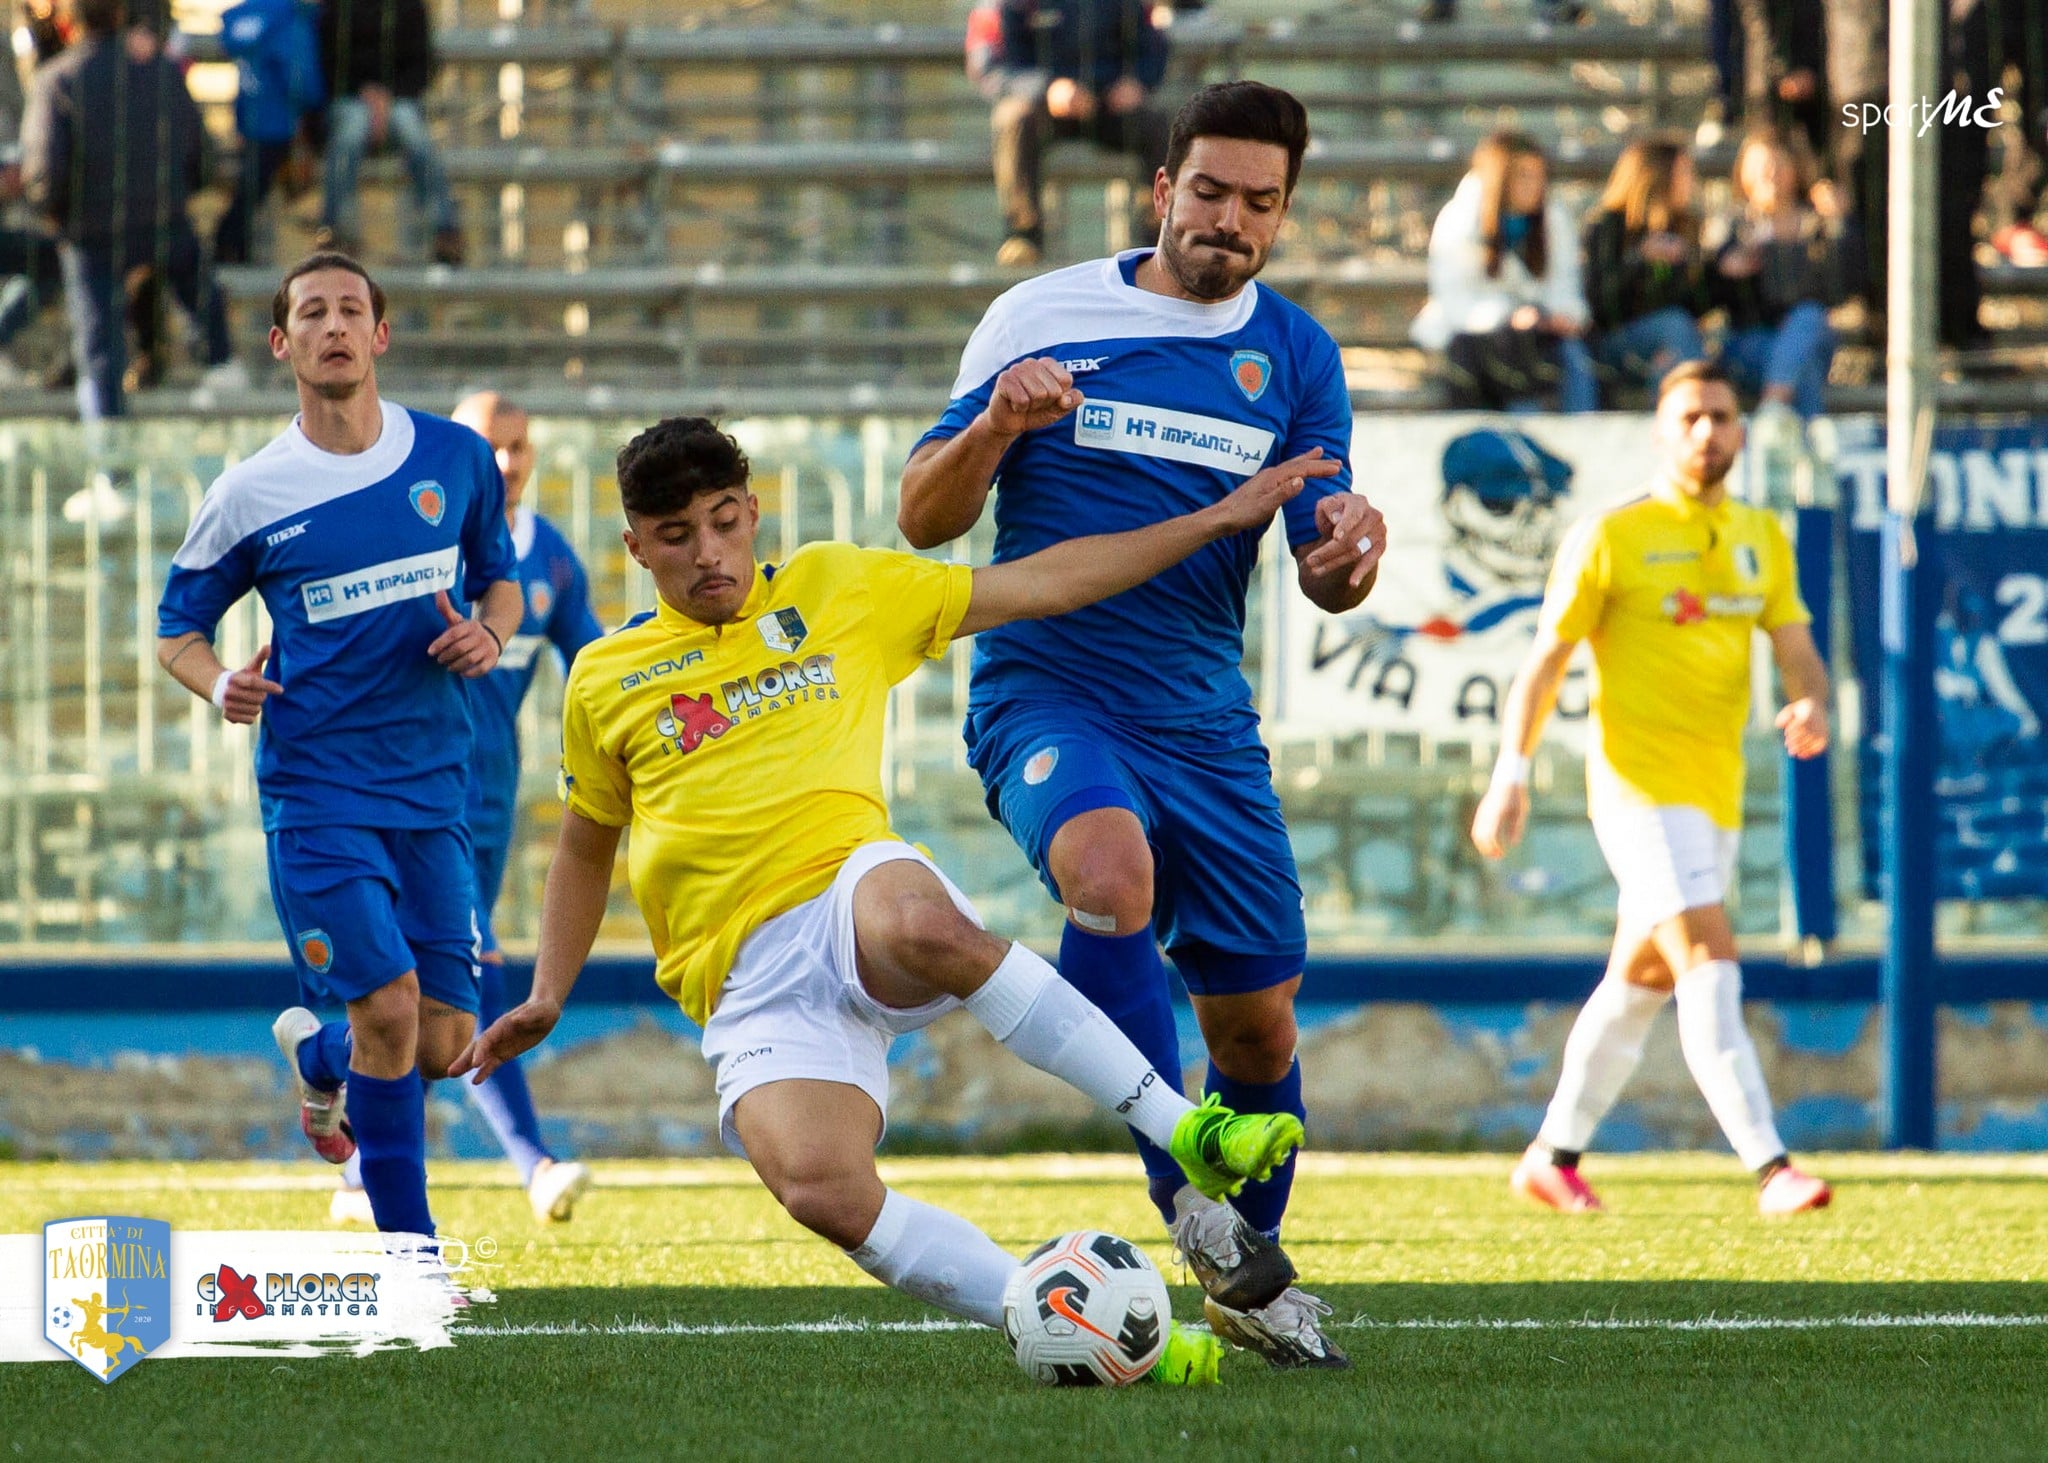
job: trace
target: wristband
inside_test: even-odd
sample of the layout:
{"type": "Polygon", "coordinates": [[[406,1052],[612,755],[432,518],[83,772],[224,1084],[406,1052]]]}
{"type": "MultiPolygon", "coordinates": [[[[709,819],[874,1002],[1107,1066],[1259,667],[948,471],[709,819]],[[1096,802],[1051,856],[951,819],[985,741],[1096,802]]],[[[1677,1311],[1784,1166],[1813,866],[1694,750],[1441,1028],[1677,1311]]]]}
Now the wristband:
{"type": "Polygon", "coordinates": [[[226,711],[226,694],[234,672],[224,668],[216,679],[209,698],[218,709],[226,711]]]}
{"type": "Polygon", "coordinates": [[[1493,770],[1491,781],[1493,787],[1498,788],[1506,786],[1525,787],[1529,780],[1532,758],[1503,747],[1493,770]]]}
{"type": "Polygon", "coordinates": [[[490,635],[497,647],[498,651],[501,657],[504,646],[503,639],[485,622],[480,620],[476,622],[490,635]]]}

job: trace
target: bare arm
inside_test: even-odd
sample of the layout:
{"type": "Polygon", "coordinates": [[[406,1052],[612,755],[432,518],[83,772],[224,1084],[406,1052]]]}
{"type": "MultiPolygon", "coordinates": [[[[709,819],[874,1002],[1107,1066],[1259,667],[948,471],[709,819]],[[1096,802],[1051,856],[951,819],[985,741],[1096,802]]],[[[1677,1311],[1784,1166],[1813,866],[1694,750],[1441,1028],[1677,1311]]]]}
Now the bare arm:
{"type": "Polygon", "coordinates": [[[1783,733],[1787,751],[1796,758],[1809,758],[1826,750],[1830,735],[1828,715],[1829,677],[1807,623],[1781,625],[1768,633],[1787,700],[1774,722],[1783,733]]]}
{"type": "Polygon", "coordinates": [[[1317,450],[1261,470],[1224,499],[1205,508],[1129,532],[1070,539],[1019,560],[975,569],[969,608],[954,633],[956,639],[1011,621],[1065,614],[1137,586],[1213,541],[1265,525],[1280,506],[1301,490],[1307,478],[1333,475],[1340,468],[1317,450]]]}
{"type": "Polygon", "coordinates": [[[1304,596],[1327,613],[1340,614],[1355,608],[1370,594],[1376,582],[1378,564],[1385,551],[1386,524],[1383,515],[1361,495],[1349,492],[1329,495],[1315,505],[1320,538],[1295,550],[1299,586],[1304,596]]]}
{"type": "Polygon", "coordinates": [[[997,377],[988,406],[959,435],[921,447],[905,466],[900,486],[898,528],[915,548],[931,548],[964,535],[979,520],[1004,453],[1024,432],[1054,423],[1080,405],[1083,396],[1072,388],[1072,376],[1048,357],[1015,362],[997,377]]]}
{"type": "Polygon", "coordinates": [[[256,721],[268,696],[284,691],[280,684],[265,677],[262,671],[271,647],[263,645],[247,666],[230,674],[218,658],[211,643],[201,633],[194,631],[176,636],[159,638],[157,648],[158,663],[176,680],[202,699],[213,700],[216,686],[221,686],[222,698],[217,702],[229,722],[248,725],[256,721]]]}
{"type": "Polygon", "coordinates": [[[475,1083],[483,1083],[500,1065],[538,1045],[552,1031],[595,942],[608,902],[611,874],[622,830],[597,823],[565,808],[555,854],[545,888],[540,937],[532,988],[527,1000],[481,1032],[448,1068],[451,1078],[475,1070],[475,1083]]]}
{"type": "Polygon", "coordinates": [[[1544,724],[1551,713],[1578,641],[1561,639],[1551,627],[1540,626],[1529,653],[1508,692],[1502,718],[1500,759],[1488,790],[1475,813],[1472,835],[1476,848],[1488,858],[1500,858],[1520,840],[1528,812],[1527,763],[1539,742],[1544,724]]]}

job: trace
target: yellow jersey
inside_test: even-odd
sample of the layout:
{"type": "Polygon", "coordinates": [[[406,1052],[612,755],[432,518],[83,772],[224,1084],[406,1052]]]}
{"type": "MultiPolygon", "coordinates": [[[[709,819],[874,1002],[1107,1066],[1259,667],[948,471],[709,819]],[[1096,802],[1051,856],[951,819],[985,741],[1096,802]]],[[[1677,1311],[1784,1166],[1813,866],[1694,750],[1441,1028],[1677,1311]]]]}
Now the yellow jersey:
{"type": "Polygon", "coordinates": [[[758,566],[745,605],[732,623],[699,624],[665,603],[578,653],[565,693],[562,794],[568,809],[606,827],[629,827],[629,882],[655,946],[658,983],[700,1026],[709,1018],[741,942],[760,924],[825,891],[854,848],[893,837],[882,789],[881,762],[887,693],[928,658],[942,655],[969,605],[973,569],[896,552],[821,542],[800,548],[783,566],[758,566]]]}
{"type": "Polygon", "coordinates": [[[1773,513],[1730,499],[1708,508],[1668,487],[1580,523],[1568,537],[1549,578],[1542,619],[1562,640],[1590,642],[1594,665],[1588,769],[1589,799],[1596,813],[1604,803],[1698,806],[1723,828],[1740,828],[1743,781],[1742,733],[1751,707],[1752,632],[1811,620],[1799,593],[1792,547],[1773,513]]]}

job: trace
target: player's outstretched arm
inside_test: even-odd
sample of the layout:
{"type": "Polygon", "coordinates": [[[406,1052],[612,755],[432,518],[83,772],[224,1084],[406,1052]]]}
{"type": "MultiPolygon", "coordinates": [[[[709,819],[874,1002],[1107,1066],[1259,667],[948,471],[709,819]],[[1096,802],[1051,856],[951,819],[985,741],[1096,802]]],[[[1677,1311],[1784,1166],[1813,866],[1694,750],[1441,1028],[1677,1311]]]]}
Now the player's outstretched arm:
{"type": "Polygon", "coordinates": [[[547,878],[532,991],[527,999],[477,1035],[449,1067],[451,1078],[475,1071],[473,1082],[481,1084],[503,1063],[537,1046],[554,1028],[593,945],[604,916],[621,829],[599,824],[565,807],[556,852],[547,878]]]}
{"type": "Polygon", "coordinates": [[[965,534],[978,521],[1004,454],[1023,432],[1054,424],[1081,404],[1083,394],[1072,389],[1072,376],[1051,358],[1029,358],[1012,364],[997,376],[988,404],[966,429],[946,440],[926,443],[907,462],[900,485],[898,525],[907,540],[916,548],[931,548],[965,534]]]}
{"type": "Polygon", "coordinates": [[[1829,678],[1808,624],[1803,622],[1782,625],[1768,632],[1787,701],[1774,722],[1782,732],[1788,754],[1800,759],[1815,757],[1827,749],[1830,735],[1828,714],[1829,678]]]}
{"type": "Polygon", "coordinates": [[[1578,642],[1562,638],[1548,625],[1540,625],[1535,640],[1506,697],[1501,729],[1501,748],[1490,786],[1477,808],[1470,834],[1477,849],[1487,858],[1500,858],[1518,843],[1524,830],[1529,804],[1527,784],[1530,763],[1578,642]]]}
{"type": "Polygon", "coordinates": [[[957,638],[1015,620],[1056,616],[1090,605],[1143,583],[1207,544],[1239,533],[1263,529],[1280,506],[1299,493],[1309,478],[1330,476],[1340,469],[1318,449],[1261,470],[1226,497],[1200,510],[1125,533],[1070,539],[1022,559],[975,569],[969,608],[953,634],[957,638]]]}
{"type": "Polygon", "coordinates": [[[271,646],[263,645],[245,668],[232,671],[221,664],[209,640],[196,630],[177,636],[159,638],[157,650],[158,663],[195,695],[213,702],[231,723],[252,724],[258,719],[267,696],[283,693],[283,686],[262,674],[271,646]]]}

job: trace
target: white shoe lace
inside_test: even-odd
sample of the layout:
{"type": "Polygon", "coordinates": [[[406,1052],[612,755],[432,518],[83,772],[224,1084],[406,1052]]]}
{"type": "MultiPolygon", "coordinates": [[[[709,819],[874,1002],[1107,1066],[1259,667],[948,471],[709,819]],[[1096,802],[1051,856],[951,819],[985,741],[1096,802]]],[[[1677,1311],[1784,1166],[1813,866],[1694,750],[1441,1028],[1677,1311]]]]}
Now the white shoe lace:
{"type": "Polygon", "coordinates": [[[1232,1269],[1242,1262],[1242,1252],[1236,1240],[1236,1214],[1230,1206],[1209,1200],[1179,1216],[1172,1227],[1176,1261],[1186,1265],[1193,1256],[1200,1255],[1225,1272],[1232,1269]]]}
{"type": "Polygon", "coordinates": [[[1325,1355],[1327,1348],[1320,1326],[1321,1319],[1332,1314],[1333,1306],[1296,1287],[1290,1287],[1280,1296],[1253,1315],[1274,1335],[1292,1340],[1319,1355],[1325,1355]]]}

